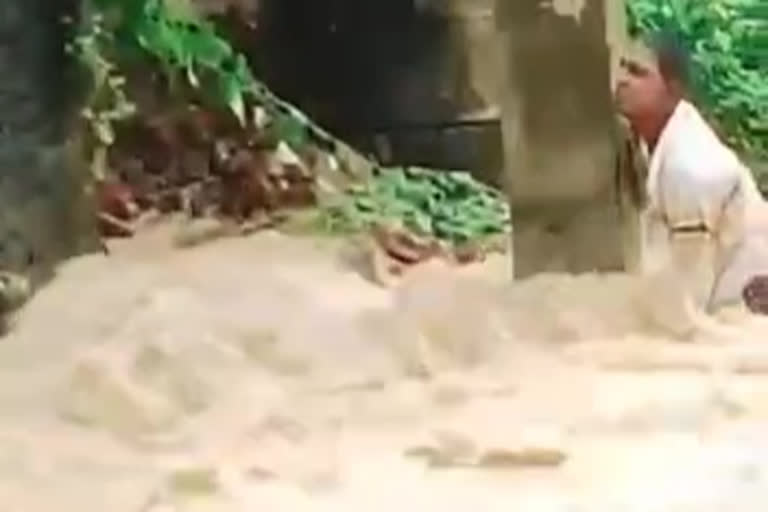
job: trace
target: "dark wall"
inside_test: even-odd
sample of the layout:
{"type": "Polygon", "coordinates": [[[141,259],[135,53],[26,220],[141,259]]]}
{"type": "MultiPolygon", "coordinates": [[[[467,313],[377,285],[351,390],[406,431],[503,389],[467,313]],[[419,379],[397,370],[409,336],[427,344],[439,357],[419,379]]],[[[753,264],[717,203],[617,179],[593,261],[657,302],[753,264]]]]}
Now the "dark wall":
{"type": "Polygon", "coordinates": [[[230,33],[238,47],[245,50],[257,74],[278,94],[299,106],[323,126],[365,153],[372,154],[385,164],[408,164],[473,170],[481,176],[498,174],[502,155],[499,122],[458,123],[465,98],[455,98],[456,85],[446,91],[446,84],[455,75],[461,74],[462,56],[451,39],[451,19],[435,10],[420,9],[413,0],[392,0],[368,2],[359,0],[260,0],[254,19],[255,30],[230,26],[230,33]]]}
{"type": "Polygon", "coordinates": [[[261,3],[258,20],[258,32],[251,44],[253,61],[257,71],[271,86],[291,100],[315,112],[319,120],[336,131],[363,130],[394,124],[423,122],[451,118],[451,107],[434,94],[440,60],[436,57],[445,34],[444,24],[436,16],[417,12],[412,0],[388,0],[384,2],[365,2],[358,0],[272,0],[261,3]],[[432,84],[423,77],[430,74],[435,77],[432,84]]]}
{"type": "Polygon", "coordinates": [[[49,275],[54,265],[63,258],[95,246],[95,234],[89,201],[83,189],[86,179],[86,168],[78,163],[69,139],[82,90],[79,75],[64,50],[69,29],[59,21],[65,14],[76,18],[78,1],[72,0],[58,0],[54,2],[39,0],[3,0],[0,4],[0,205],[0,269],[29,273],[36,281],[49,275]]]}

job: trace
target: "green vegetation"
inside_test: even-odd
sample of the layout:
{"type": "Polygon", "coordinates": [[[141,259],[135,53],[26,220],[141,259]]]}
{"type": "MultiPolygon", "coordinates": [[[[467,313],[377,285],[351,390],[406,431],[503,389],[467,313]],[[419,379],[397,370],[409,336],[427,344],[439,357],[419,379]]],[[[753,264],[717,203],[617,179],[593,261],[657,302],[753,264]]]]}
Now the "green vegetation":
{"type": "Polygon", "coordinates": [[[261,106],[272,121],[268,128],[279,138],[295,147],[303,145],[311,136],[326,142],[331,138],[311,122],[297,109],[275,97],[264,85],[254,78],[244,56],[218,35],[213,24],[204,19],[183,0],[87,0],[85,6],[85,15],[69,49],[81,62],[92,77],[92,94],[82,116],[88,121],[95,171],[102,174],[105,149],[115,142],[115,124],[134,115],[137,109],[126,93],[126,81],[123,71],[127,66],[140,62],[162,71],[171,92],[185,98],[187,91],[193,91],[211,108],[227,108],[245,128],[251,121],[249,106],[261,106]]]}
{"type": "Polygon", "coordinates": [[[362,230],[379,224],[403,226],[420,235],[432,237],[453,244],[460,244],[507,232],[510,225],[510,217],[507,202],[500,192],[473,179],[468,173],[440,171],[412,167],[383,169],[370,183],[353,188],[348,195],[327,207],[323,217],[325,228],[333,232],[346,232],[362,230]]]}
{"type": "Polygon", "coordinates": [[[630,28],[633,34],[641,34],[660,29],[672,31],[684,41],[692,54],[697,98],[713,121],[720,127],[731,144],[750,158],[768,159],[768,36],[768,3],[762,0],[627,0],[630,28]]]}

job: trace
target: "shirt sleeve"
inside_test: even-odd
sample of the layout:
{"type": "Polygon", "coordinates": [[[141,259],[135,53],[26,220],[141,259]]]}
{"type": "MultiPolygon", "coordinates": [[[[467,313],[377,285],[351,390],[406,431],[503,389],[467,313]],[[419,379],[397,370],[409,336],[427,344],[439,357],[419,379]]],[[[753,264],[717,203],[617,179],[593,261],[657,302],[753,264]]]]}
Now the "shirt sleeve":
{"type": "Polygon", "coordinates": [[[738,217],[743,206],[743,188],[741,173],[738,166],[728,158],[702,158],[693,151],[681,156],[674,155],[665,163],[660,177],[661,213],[668,228],[674,231],[705,231],[718,234],[722,226],[724,217],[738,217]]]}

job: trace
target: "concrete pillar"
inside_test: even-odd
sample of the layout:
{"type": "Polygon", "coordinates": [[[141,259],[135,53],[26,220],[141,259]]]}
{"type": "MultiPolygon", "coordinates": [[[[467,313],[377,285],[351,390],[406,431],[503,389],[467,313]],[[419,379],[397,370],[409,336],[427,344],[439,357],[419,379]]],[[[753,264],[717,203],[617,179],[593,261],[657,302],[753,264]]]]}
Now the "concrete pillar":
{"type": "Polygon", "coordinates": [[[85,189],[88,179],[88,173],[69,137],[77,130],[78,79],[72,67],[73,60],[64,53],[67,34],[61,22],[61,15],[75,15],[79,5],[76,0],[63,0],[52,3],[42,0],[5,0],[0,3],[0,172],[0,270],[26,274],[33,282],[46,279],[59,260],[97,246],[94,209],[85,189]]]}
{"type": "Polygon", "coordinates": [[[503,39],[506,81],[501,100],[505,163],[505,184],[512,204],[515,277],[549,271],[579,272],[597,270],[619,270],[623,268],[622,232],[616,190],[616,169],[615,119],[610,92],[611,76],[610,54],[607,39],[606,4],[615,0],[498,0],[496,5],[497,25],[503,39]]]}
{"type": "Polygon", "coordinates": [[[620,65],[620,61],[629,43],[629,39],[627,31],[627,20],[625,7],[626,5],[625,0],[612,0],[605,3],[606,15],[606,41],[608,45],[610,53],[611,73],[611,84],[612,90],[615,85],[619,75],[620,65]]]}
{"type": "MultiPolygon", "coordinates": [[[[644,207],[645,197],[645,181],[647,174],[647,163],[640,147],[639,140],[624,121],[617,116],[617,125],[615,134],[617,142],[617,180],[620,210],[621,227],[623,236],[623,256],[624,270],[632,272],[639,270],[641,251],[641,237],[639,211],[644,207]]],[[[606,1],[606,38],[610,52],[611,72],[611,90],[614,90],[620,75],[620,60],[630,49],[631,43],[628,35],[626,13],[624,0],[606,1]]]]}

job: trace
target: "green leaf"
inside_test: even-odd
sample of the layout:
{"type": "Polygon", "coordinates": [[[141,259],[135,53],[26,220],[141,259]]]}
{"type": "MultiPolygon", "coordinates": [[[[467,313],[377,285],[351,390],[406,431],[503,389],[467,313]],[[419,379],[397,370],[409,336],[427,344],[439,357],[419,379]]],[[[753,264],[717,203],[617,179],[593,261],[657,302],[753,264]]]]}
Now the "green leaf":
{"type": "Polygon", "coordinates": [[[307,131],[306,126],[297,119],[291,116],[282,115],[276,117],[273,122],[273,128],[278,137],[294,149],[300,149],[307,143],[307,131]]]}
{"type": "Polygon", "coordinates": [[[245,115],[245,104],[243,96],[243,92],[237,79],[231,75],[223,74],[219,77],[220,84],[221,98],[224,103],[237,118],[240,124],[244,126],[246,122],[245,115]]]}

